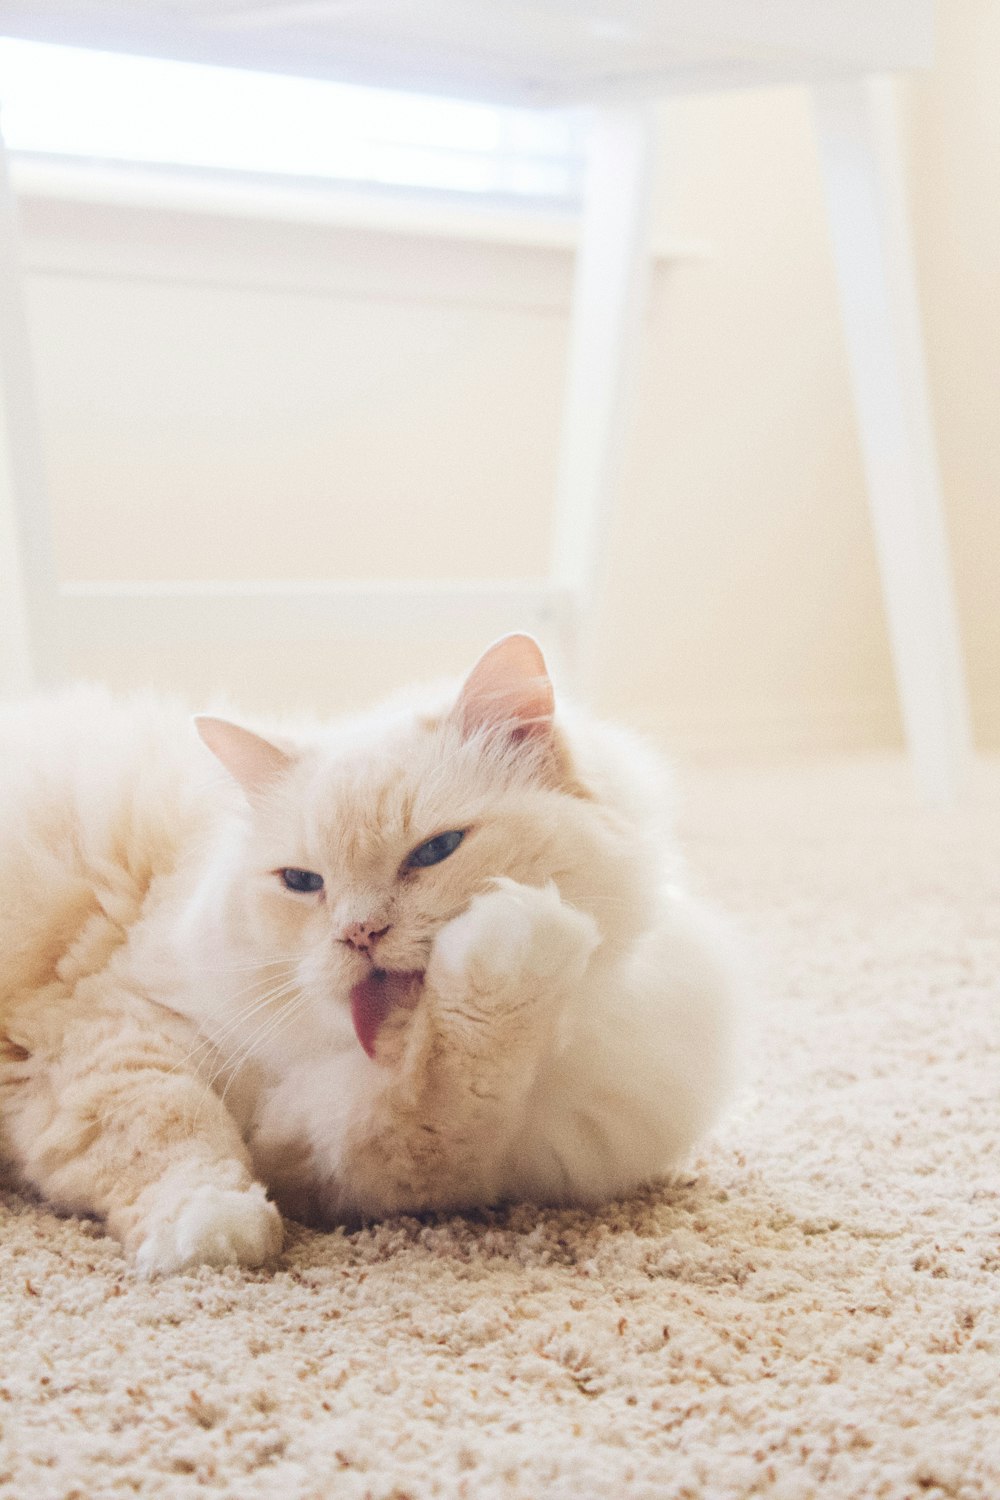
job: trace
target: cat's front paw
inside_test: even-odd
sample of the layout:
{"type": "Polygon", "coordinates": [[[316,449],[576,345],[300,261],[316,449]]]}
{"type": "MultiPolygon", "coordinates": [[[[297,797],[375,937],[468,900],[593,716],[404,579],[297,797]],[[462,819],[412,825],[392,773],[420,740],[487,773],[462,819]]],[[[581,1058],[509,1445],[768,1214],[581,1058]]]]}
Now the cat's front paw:
{"type": "Polygon", "coordinates": [[[202,1265],[221,1266],[229,1263],[254,1268],[274,1259],[282,1249],[283,1229],[280,1214],[257,1182],[242,1190],[205,1183],[176,1198],[153,1216],[134,1258],[137,1272],[148,1278],[171,1274],[202,1265]]]}
{"type": "Polygon", "coordinates": [[[491,889],[475,897],[467,909],[440,930],[435,941],[429,976],[451,987],[458,982],[465,991],[488,996],[508,988],[522,996],[527,992],[572,986],[581,976],[600,939],[594,919],[564,903],[553,883],[539,889],[500,877],[491,889]]]}

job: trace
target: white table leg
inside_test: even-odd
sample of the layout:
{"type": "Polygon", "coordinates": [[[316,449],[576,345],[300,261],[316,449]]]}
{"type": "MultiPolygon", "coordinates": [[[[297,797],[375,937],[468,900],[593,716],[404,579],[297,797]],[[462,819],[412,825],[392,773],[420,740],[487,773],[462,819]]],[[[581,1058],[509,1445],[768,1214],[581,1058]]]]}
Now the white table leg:
{"type": "Polygon", "coordinates": [[[573,602],[564,633],[564,666],[578,691],[587,692],[593,664],[595,612],[607,548],[609,523],[619,479],[635,372],[648,274],[647,236],[654,122],[648,109],[632,107],[606,109],[594,113],[580,239],[576,262],[566,387],[557,482],[553,560],[554,582],[570,591],[573,602]]]}
{"type": "Polygon", "coordinates": [[[3,140],[0,134],[0,696],[21,693],[33,686],[48,639],[55,596],[55,574],[49,528],[49,511],[43,475],[17,240],[16,216],[3,140]]]}
{"type": "Polygon", "coordinates": [[[814,90],[815,113],[841,304],[891,643],[908,747],[921,788],[930,801],[947,802],[957,793],[972,745],[969,716],[928,399],[912,253],[890,82],[860,78],[823,85],[814,90]]]}

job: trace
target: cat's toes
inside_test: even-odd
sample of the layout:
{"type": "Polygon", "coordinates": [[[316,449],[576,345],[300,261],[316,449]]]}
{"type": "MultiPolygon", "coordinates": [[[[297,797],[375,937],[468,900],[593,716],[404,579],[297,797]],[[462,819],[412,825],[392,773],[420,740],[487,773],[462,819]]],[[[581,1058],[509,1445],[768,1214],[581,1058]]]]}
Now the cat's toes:
{"type": "Polygon", "coordinates": [[[280,1214],[259,1183],[244,1189],[229,1189],[206,1183],[194,1189],[151,1225],[136,1253],[135,1264],[139,1274],[148,1277],[166,1275],[203,1265],[219,1266],[231,1263],[253,1268],[277,1257],[283,1243],[283,1228],[280,1214]]]}
{"type": "Polygon", "coordinates": [[[466,911],[442,928],[435,941],[434,962],[442,976],[454,979],[465,978],[486,991],[503,986],[504,982],[573,983],[580,977],[600,938],[595,922],[589,916],[563,903],[554,883],[542,888],[527,886],[502,877],[493,888],[475,897],[466,911]]]}

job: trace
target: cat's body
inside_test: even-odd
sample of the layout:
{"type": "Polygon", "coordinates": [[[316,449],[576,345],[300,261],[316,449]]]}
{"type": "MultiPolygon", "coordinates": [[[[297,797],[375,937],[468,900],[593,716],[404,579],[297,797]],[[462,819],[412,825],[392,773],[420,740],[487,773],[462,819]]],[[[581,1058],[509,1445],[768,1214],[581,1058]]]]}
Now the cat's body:
{"type": "Polygon", "coordinates": [[[149,1274],[203,1261],[259,1263],[278,1249],[281,1224],[260,1183],[290,1212],[320,1221],[520,1198],[593,1203],[677,1167],[717,1110],[730,1076],[732,968],[723,931],[673,886],[656,769],[628,737],[589,721],[553,722],[549,684],[534,643],[514,636],[487,653],[455,700],[389,709],[336,727],[270,742],[214,718],[200,732],[233,777],[221,776],[181,711],[150,699],[122,705],[90,690],[0,713],[0,1159],[62,1208],[101,1214],[149,1274]]]}

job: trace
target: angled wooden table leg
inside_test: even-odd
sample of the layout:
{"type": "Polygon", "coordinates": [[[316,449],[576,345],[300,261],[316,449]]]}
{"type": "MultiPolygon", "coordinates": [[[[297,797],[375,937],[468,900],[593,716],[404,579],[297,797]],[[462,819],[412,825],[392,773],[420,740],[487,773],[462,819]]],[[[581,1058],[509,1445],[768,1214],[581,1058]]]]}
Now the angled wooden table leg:
{"type": "Polygon", "coordinates": [[[957,795],[970,753],[970,722],[929,406],[910,238],[891,85],[887,80],[855,78],[814,88],[814,105],[840,299],[889,630],[907,742],[919,783],[928,801],[947,802],[957,795]]]}
{"type": "Polygon", "coordinates": [[[597,110],[593,119],[580,241],[577,253],[556,498],[553,568],[555,585],[568,590],[571,600],[563,630],[563,665],[578,692],[587,692],[593,664],[595,608],[600,588],[611,514],[620,478],[625,437],[636,368],[649,267],[647,239],[653,140],[652,112],[643,106],[597,110]]]}

